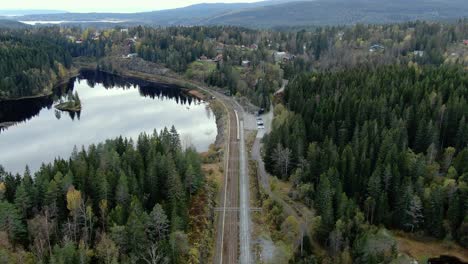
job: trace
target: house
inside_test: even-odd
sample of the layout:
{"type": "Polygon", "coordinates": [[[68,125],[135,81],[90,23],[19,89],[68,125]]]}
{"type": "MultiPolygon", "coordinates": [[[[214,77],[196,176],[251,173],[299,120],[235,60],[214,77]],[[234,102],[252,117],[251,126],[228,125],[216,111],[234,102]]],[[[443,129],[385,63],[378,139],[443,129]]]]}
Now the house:
{"type": "Polygon", "coordinates": [[[207,61],[208,59],[208,57],[207,57],[203,55],[204,56],[202,56],[198,59],[201,61],[207,61]]]}
{"type": "Polygon", "coordinates": [[[134,58],[138,57],[138,54],[136,53],[131,53],[127,55],[127,58],[134,58]]]}
{"type": "Polygon", "coordinates": [[[250,47],[250,49],[255,50],[259,49],[258,48],[258,45],[256,44],[251,44],[250,47]]]}
{"type": "Polygon", "coordinates": [[[468,40],[463,40],[463,44],[467,46],[468,46],[468,40]]]}
{"type": "Polygon", "coordinates": [[[274,93],[274,97],[280,99],[282,99],[284,96],[285,91],[285,87],[284,86],[278,90],[274,93]]]}
{"type": "Polygon", "coordinates": [[[83,40],[81,39],[79,39],[74,42],[77,44],[82,44],[83,42],[83,40]]]}
{"type": "Polygon", "coordinates": [[[371,52],[384,51],[385,49],[385,47],[379,44],[375,44],[371,46],[369,50],[369,52],[371,52]]]}
{"type": "Polygon", "coordinates": [[[132,44],[136,43],[136,40],[133,38],[128,38],[125,40],[127,43],[128,44],[132,44]]]}
{"type": "Polygon", "coordinates": [[[223,60],[223,55],[222,54],[218,54],[214,59],[213,61],[216,62],[222,62],[223,60]]]}
{"type": "Polygon", "coordinates": [[[129,32],[128,28],[123,28],[119,31],[123,33],[125,33],[123,32],[128,33],[129,32]]]}
{"type": "Polygon", "coordinates": [[[99,40],[101,34],[99,32],[95,32],[93,35],[92,39],[95,40],[99,40]]]}
{"type": "Polygon", "coordinates": [[[244,60],[241,62],[241,66],[245,68],[251,67],[250,66],[251,62],[248,60],[244,60]]]}
{"type": "Polygon", "coordinates": [[[424,51],[420,50],[417,50],[413,51],[414,56],[417,57],[423,57],[424,55],[424,51]]]}
{"type": "Polygon", "coordinates": [[[273,58],[275,62],[285,62],[290,61],[290,60],[295,58],[295,56],[293,56],[286,52],[274,52],[273,54],[273,58]]]}
{"type": "Polygon", "coordinates": [[[343,40],[344,32],[338,32],[337,35],[338,38],[341,42],[343,40]]]}

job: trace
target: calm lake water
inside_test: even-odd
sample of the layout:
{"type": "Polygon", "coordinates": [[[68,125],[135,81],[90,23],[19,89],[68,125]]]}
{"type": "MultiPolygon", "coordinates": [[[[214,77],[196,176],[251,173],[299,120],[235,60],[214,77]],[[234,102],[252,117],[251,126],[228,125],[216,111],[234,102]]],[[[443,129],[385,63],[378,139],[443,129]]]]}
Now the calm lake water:
{"type": "Polygon", "coordinates": [[[198,151],[205,151],[215,140],[217,133],[217,129],[214,115],[206,103],[186,94],[179,87],[172,85],[148,83],[143,81],[133,80],[98,72],[84,72],[78,77],[73,79],[66,85],[58,89],[53,97],[27,100],[14,102],[0,102],[0,123],[17,122],[16,124],[0,131],[0,163],[6,170],[14,173],[23,171],[27,164],[33,172],[37,170],[43,162],[51,162],[57,157],[68,158],[75,145],[79,147],[102,142],[110,138],[121,136],[135,138],[142,132],[152,133],[155,128],[159,132],[164,127],[170,128],[173,124],[180,134],[183,145],[194,145],[198,151]],[[82,103],[82,110],[80,114],[57,111],[53,106],[57,104],[62,96],[69,90],[77,91],[82,103]]]}

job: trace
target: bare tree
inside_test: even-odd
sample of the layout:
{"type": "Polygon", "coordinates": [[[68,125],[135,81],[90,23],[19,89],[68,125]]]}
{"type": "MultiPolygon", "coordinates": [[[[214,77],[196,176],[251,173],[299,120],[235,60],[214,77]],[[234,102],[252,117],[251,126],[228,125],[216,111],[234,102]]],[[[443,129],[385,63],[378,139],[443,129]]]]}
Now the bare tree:
{"type": "Polygon", "coordinates": [[[274,149],[272,157],[275,163],[275,168],[282,178],[285,179],[287,178],[289,169],[291,164],[291,150],[288,148],[283,148],[283,146],[282,145],[278,143],[277,147],[274,149]]]}
{"type": "Polygon", "coordinates": [[[100,235],[100,239],[97,245],[96,246],[96,254],[98,258],[99,258],[101,262],[99,263],[110,264],[114,264],[118,263],[119,251],[119,249],[115,242],[112,239],[108,237],[106,233],[104,233],[100,235]]]}
{"type": "Polygon", "coordinates": [[[193,140],[191,134],[187,133],[188,134],[183,134],[182,144],[183,148],[183,150],[188,150],[186,149],[190,148],[194,147],[193,142],[193,140]]]}
{"type": "Polygon", "coordinates": [[[34,250],[36,254],[39,259],[43,259],[47,251],[50,257],[52,253],[51,241],[51,237],[55,232],[55,227],[56,223],[54,218],[55,212],[54,208],[45,207],[39,215],[28,221],[28,227],[30,234],[34,237],[33,244],[34,250]]]}
{"type": "Polygon", "coordinates": [[[169,259],[166,257],[164,255],[159,248],[159,246],[157,242],[153,242],[148,246],[146,251],[146,255],[141,258],[147,263],[150,264],[165,264],[169,263],[169,259]]]}
{"type": "Polygon", "coordinates": [[[343,236],[341,231],[337,229],[336,229],[332,231],[329,236],[329,245],[332,257],[333,256],[337,256],[341,251],[341,250],[343,243],[343,236]]]}
{"type": "Polygon", "coordinates": [[[406,213],[409,217],[411,221],[405,225],[409,226],[411,228],[411,232],[413,232],[414,228],[417,228],[422,221],[423,220],[422,207],[422,203],[420,199],[417,195],[413,195],[410,202],[408,209],[407,208],[406,213]]]}

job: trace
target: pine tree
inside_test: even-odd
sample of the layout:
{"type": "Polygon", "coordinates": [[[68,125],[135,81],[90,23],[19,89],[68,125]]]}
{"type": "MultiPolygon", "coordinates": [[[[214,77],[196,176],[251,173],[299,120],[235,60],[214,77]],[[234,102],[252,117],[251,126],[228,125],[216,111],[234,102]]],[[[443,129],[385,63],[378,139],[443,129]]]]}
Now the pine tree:
{"type": "Polygon", "coordinates": [[[169,229],[169,221],[161,205],[160,204],[156,204],[150,214],[148,224],[146,228],[149,239],[154,242],[159,241],[165,240],[167,237],[169,229]]]}
{"type": "Polygon", "coordinates": [[[127,176],[126,177],[125,173],[121,172],[120,175],[116,189],[115,198],[117,203],[123,205],[121,206],[126,206],[129,201],[130,198],[129,191],[127,176]]]}
{"type": "Polygon", "coordinates": [[[333,214],[333,193],[330,184],[330,182],[327,177],[326,174],[322,174],[320,178],[320,182],[316,190],[316,197],[314,201],[314,206],[317,210],[318,214],[322,217],[322,222],[326,230],[330,229],[334,223],[333,214]]]}
{"type": "Polygon", "coordinates": [[[17,188],[15,198],[15,207],[19,209],[19,213],[20,212],[23,219],[27,219],[30,212],[32,208],[33,202],[29,192],[26,189],[26,185],[24,182],[17,188]]]}

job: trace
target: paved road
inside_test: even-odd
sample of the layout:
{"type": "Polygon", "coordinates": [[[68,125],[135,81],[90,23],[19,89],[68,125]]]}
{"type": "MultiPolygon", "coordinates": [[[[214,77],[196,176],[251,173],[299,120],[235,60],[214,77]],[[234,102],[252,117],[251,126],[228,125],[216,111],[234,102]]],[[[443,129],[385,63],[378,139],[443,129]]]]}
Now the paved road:
{"type": "Polygon", "coordinates": [[[251,155],[253,160],[257,161],[257,175],[259,178],[260,183],[262,187],[268,196],[272,199],[281,204],[286,215],[293,215],[299,221],[300,225],[300,234],[308,234],[309,238],[312,237],[312,231],[307,223],[307,219],[304,219],[300,213],[288,203],[279,196],[272,192],[270,186],[269,179],[270,175],[266,172],[264,163],[261,155],[261,151],[262,145],[261,140],[265,133],[271,132],[273,115],[271,111],[262,116],[265,126],[265,130],[259,130],[256,138],[253,145],[251,155]]]}

